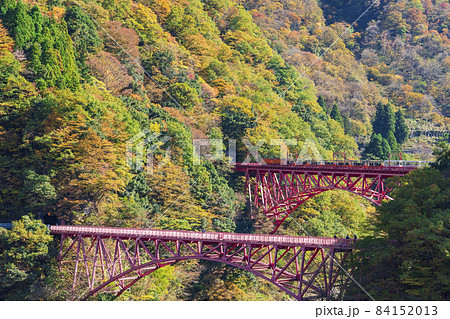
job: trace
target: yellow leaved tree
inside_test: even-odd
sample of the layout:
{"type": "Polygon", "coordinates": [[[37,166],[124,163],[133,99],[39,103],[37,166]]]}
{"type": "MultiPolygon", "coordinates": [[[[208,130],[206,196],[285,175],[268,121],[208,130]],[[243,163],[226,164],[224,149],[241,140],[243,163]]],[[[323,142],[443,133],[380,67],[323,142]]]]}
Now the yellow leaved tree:
{"type": "Polygon", "coordinates": [[[3,25],[1,19],[0,20],[0,53],[5,50],[10,51],[12,51],[14,46],[14,42],[12,38],[8,35],[8,31],[6,29],[3,25]]]}

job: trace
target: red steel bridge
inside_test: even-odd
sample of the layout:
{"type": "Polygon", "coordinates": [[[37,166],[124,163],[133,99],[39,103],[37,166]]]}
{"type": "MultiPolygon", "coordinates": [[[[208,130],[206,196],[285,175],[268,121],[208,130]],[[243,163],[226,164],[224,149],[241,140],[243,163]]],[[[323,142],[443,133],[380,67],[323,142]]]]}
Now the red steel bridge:
{"type": "MultiPolygon", "coordinates": [[[[220,262],[246,270],[270,282],[297,300],[324,300],[339,299],[350,276],[343,271],[342,264],[354,248],[355,240],[349,239],[248,234],[196,232],[164,230],[74,226],[50,226],[51,234],[62,236],[58,259],[63,276],[72,279],[72,290],[85,291],[84,300],[101,291],[114,292],[117,297],[142,278],[160,268],[182,260],[199,259],[220,262]]],[[[272,160],[267,163],[236,163],[236,171],[245,172],[247,194],[253,204],[263,209],[267,216],[275,218],[275,232],[281,224],[297,207],[310,198],[325,191],[335,189],[345,190],[361,196],[378,205],[384,200],[390,200],[386,183],[386,178],[405,175],[422,164],[402,161],[395,163],[356,163],[346,162],[321,163],[308,162],[284,164],[272,160]]]]}
{"type": "Polygon", "coordinates": [[[348,191],[362,197],[380,206],[383,201],[392,199],[388,194],[390,190],[386,185],[386,180],[391,177],[402,176],[426,163],[425,162],[397,161],[389,161],[381,162],[371,161],[361,162],[339,161],[320,163],[305,161],[298,163],[282,164],[280,160],[265,160],[261,163],[238,163],[234,166],[237,172],[245,172],[246,180],[246,194],[249,198],[251,204],[262,209],[267,217],[275,219],[275,226],[274,233],[292,212],[300,205],[312,197],[326,191],[335,189],[348,191]]]}
{"type": "Polygon", "coordinates": [[[50,226],[51,235],[61,235],[61,244],[58,258],[61,272],[65,279],[71,280],[74,291],[86,291],[82,298],[86,299],[100,291],[114,293],[119,296],[140,279],[160,268],[182,260],[198,259],[216,261],[244,269],[270,282],[297,300],[306,300],[310,299],[327,300],[338,298],[343,291],[343,287],[349,279],[342,270],[341,265],[353,249],[355,240],[348,239],[246,234],[159,230],[77,226],[50,226]]]}

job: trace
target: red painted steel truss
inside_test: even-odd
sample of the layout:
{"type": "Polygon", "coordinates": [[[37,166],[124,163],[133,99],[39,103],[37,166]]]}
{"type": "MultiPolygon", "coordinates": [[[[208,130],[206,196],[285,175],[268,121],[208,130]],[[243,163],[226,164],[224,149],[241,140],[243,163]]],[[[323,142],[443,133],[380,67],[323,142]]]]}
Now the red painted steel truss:
{"type": "Polygon", "coordinates": [[[386,167],[322,165],[272,165],[250,164],[236,164],[236,170],[246,173],[246,193],[252,205],[262,208],[267,216],[275,219],[275,227],[273,234],[289,215],[300,205],[312,197],[326,191],[336,189],[348,191],[361,196],[377,205],[381,204],[383,200],[392,200],[388,195],[390,190],[386,187],[386,178],[404,175],[416,167],[386,167]]]}
{"type": "Polygon", "coordinates": [[[244,269],[272,283],[297,300],[315,299],[326,300],[339,298],[348,277],[341,273],[341,265],[353,248],[354,240],[330,238],[313,238],[286,236],[222,233],[202,233],[192,232],[73,226],[51,226],[51,233],[61,235],[60,253],[58,258],[62,272],[71,278],[74,291],[86,291],[85,299],[101,291],[114,292],[118,297],[140,279],[158,269],[181,260],[200,259],[220,262],[244,269]]]}

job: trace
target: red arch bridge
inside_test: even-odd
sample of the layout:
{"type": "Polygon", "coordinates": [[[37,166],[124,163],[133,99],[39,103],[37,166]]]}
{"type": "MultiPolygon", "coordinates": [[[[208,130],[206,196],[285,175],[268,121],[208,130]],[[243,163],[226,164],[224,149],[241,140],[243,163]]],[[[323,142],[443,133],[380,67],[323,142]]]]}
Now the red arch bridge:
{"type": "Polygon", "coordinates": [[[88,292],[84,295],[85,299],[101,291],[113,292],[118,296],[143,277],[160,268],[182,260],[200,259],[220,262],[246,270],[270,282],[297,300],[319,299],[324,300],[339,298],[349,277],[343,272],[342,264],[354,248],[354,240],[347,239],[247,234],[179,231],[78,226],[50,226],[51,235],[61,235],[61,244],[58,258],[63,276],[70,278],[74,289],[88,292]]]}
{"type": "Polygon", "coordinates": [[[268,218],[274,218],[275,232],[285,220],[296,208],[307,200],[325,191],[336,189],[343,190],[359,195],[377,205],[381,205],[382,201],[392,199],[388,194],[390,190],[386,185],[386,180],[391,177],[404,175],[420,166],[427,164],[423,162],[400,161],[370,162],[339,162],[320,164],[305,161],[300,164],[281,164],[272,160],[265,160],[269,163],[238,163],[234,166],[237,172],[245,172],[246,180],[246,194],[249,198],[251,204],[262,209],[268,218]]]}

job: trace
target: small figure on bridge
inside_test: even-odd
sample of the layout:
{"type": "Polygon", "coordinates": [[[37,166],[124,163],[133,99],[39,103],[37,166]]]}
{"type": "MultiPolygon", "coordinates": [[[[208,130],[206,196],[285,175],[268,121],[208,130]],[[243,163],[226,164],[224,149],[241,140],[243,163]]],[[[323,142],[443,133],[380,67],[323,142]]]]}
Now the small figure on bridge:
{"type": "Polygon", "coordinates": [[[354,235],[354,240],[357,240],[357,235],[354,235]]]}
{"type": "Polygon", "coordinates": [[[205,233],[205,229],[202,229],[202,233],[205,233]]]}
{"type": "Polygon", "coordinates": [[[336,234],[335,236],[334,234],[334,238],[337,238],[336,234]]]}
{"type": "Polygon", "coordinates": [[[349,235],[347,233],[346,239],[350,239],[349,235]]]}

